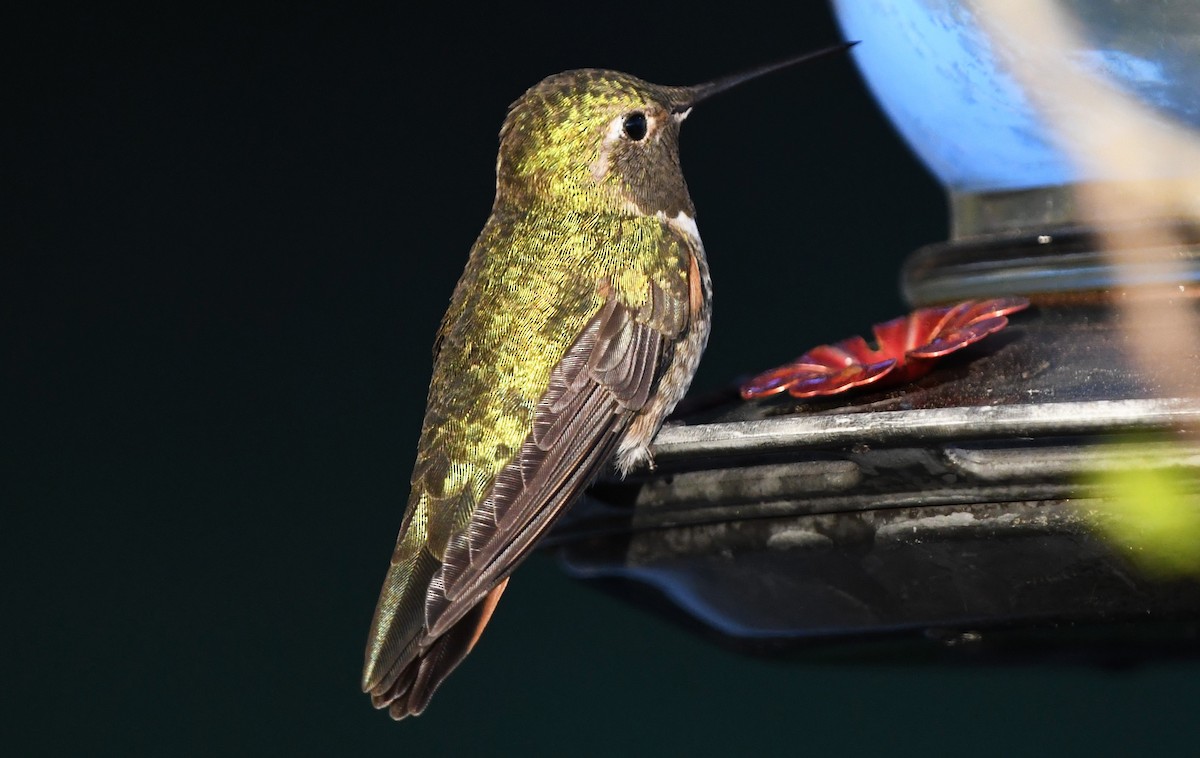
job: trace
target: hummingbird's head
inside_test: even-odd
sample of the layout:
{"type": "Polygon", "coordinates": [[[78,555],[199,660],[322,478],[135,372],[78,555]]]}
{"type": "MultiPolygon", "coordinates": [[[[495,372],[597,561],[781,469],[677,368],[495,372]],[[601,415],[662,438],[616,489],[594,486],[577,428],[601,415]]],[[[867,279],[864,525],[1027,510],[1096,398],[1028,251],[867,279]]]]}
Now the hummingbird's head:
{"type": "Polygon", "coordinates": [[[551,202],[558,208],[579,212],[602,212],[637,215],[663,213],[671,218],[682,212],[694,215],[679,161],[679,128],[696,103],[761,75],[847,48],[855,43],[835,46],[690,87],[658,86],[621,72],[593,69],[567,71],[544,79],[513,103],[501,131],[497,171],[496,208],[520,208],[551,202]]]}
{"type": "Polygon", "coordinates": [[[679,212],[693,213],[679,162],[679,126],[690,110],[682,88],[662,87],[616,71],[586,69],[563,72],[547,78],[530,89],[512,105],[501,132],[497,171],[497,202],[532,204],[540,201],[564,204],[572,210],[652,215],[660,210],[673,217],[679,212]]]}

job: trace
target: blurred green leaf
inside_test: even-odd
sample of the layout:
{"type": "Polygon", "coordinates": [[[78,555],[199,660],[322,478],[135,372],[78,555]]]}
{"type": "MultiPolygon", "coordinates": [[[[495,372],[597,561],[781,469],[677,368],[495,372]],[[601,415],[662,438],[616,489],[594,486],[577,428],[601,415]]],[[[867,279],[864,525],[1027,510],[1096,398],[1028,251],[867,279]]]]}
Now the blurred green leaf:
{"type": "Polygon", "coordinates": [[[1128,553],[1129,558],[1145,572],[1165,578],[1183,575],[1200,576],[1200,496],[1195,491],[1195,480],[1187,468],[1180,466],[1172,446],[1143,441],[1116,444],[1100,451],[1096,470],[1091,483],[1099,489],[1102,499],[1094,514],[1096,527],[1117,547],[1128,553]]]}

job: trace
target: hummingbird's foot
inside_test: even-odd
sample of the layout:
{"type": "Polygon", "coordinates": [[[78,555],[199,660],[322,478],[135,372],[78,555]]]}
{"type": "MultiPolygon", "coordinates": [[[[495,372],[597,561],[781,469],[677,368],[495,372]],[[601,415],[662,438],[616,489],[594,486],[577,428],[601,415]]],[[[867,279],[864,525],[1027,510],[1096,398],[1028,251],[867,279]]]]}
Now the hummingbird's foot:
{"type": "Polygon", "coordinates": [[[956,351],[1004,328],[1008,322],[1007,315],[1023,310],[1029,306],[1029,300],[1020,296],[978,301],[967,301],[951,306],[921,308],[904,317],[873,326],[876,347],[870,346],[861,336],[855,336],[831,345],[823,345],[808,351],[792,362],[755,376],[739,388],[743,399],[761,398],[786,391],[792,396],[802,398],[836,394],[871,383],[896,384],[914,380],[930,371],[936,359],[956,351]]]}

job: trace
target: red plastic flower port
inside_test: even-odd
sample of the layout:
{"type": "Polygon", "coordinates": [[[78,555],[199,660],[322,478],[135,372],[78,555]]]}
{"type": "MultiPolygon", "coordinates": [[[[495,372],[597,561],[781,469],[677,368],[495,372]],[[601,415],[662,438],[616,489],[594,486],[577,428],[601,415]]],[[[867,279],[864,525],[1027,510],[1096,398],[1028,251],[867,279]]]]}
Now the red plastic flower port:
{"type": "Polygon", "coordinates": [[[802,398],[841,393],[855,387],[873,383],[895,384],[913,380],[930,371],[936,359],[958,350],[1004,328],[1008,322],[1007,315],[1026,309],[1030,301],[1019,296],[978,301],[966,301],[953,306],[922,308],[908,315],[873,326],[877,347],[873,348],[859,335],[831,345],[823,345],[808,351],[792,362],[756,376],[741,386],[740,393],[744,399],[761,398],[786,391],[792,396],[802,398]]]}

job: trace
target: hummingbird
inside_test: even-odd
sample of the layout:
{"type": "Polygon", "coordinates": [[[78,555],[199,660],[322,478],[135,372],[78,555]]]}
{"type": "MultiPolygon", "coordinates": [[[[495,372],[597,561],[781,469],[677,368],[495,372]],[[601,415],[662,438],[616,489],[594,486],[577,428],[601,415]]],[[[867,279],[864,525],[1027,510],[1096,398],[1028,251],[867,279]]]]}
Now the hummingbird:
{"type": "Polygon", "coordinates": [[[397,720],[424,712],[434,692],[477,643],[514,571],[558,517],[611,460],[622,476],[640,465],[652,465],[650,442],[691,383],[710,331],[711,280],[679,158],[679,128],[697,103],[751,79],[850,46],[842,44],[694,86],[658,86],[621,72],[596,69],[571,70],[543,79],[511,105],[500,132],[495,199],[435,338],[433,371],[406,510],[371,625],[361,686],[375,705],[397,720]]]}

